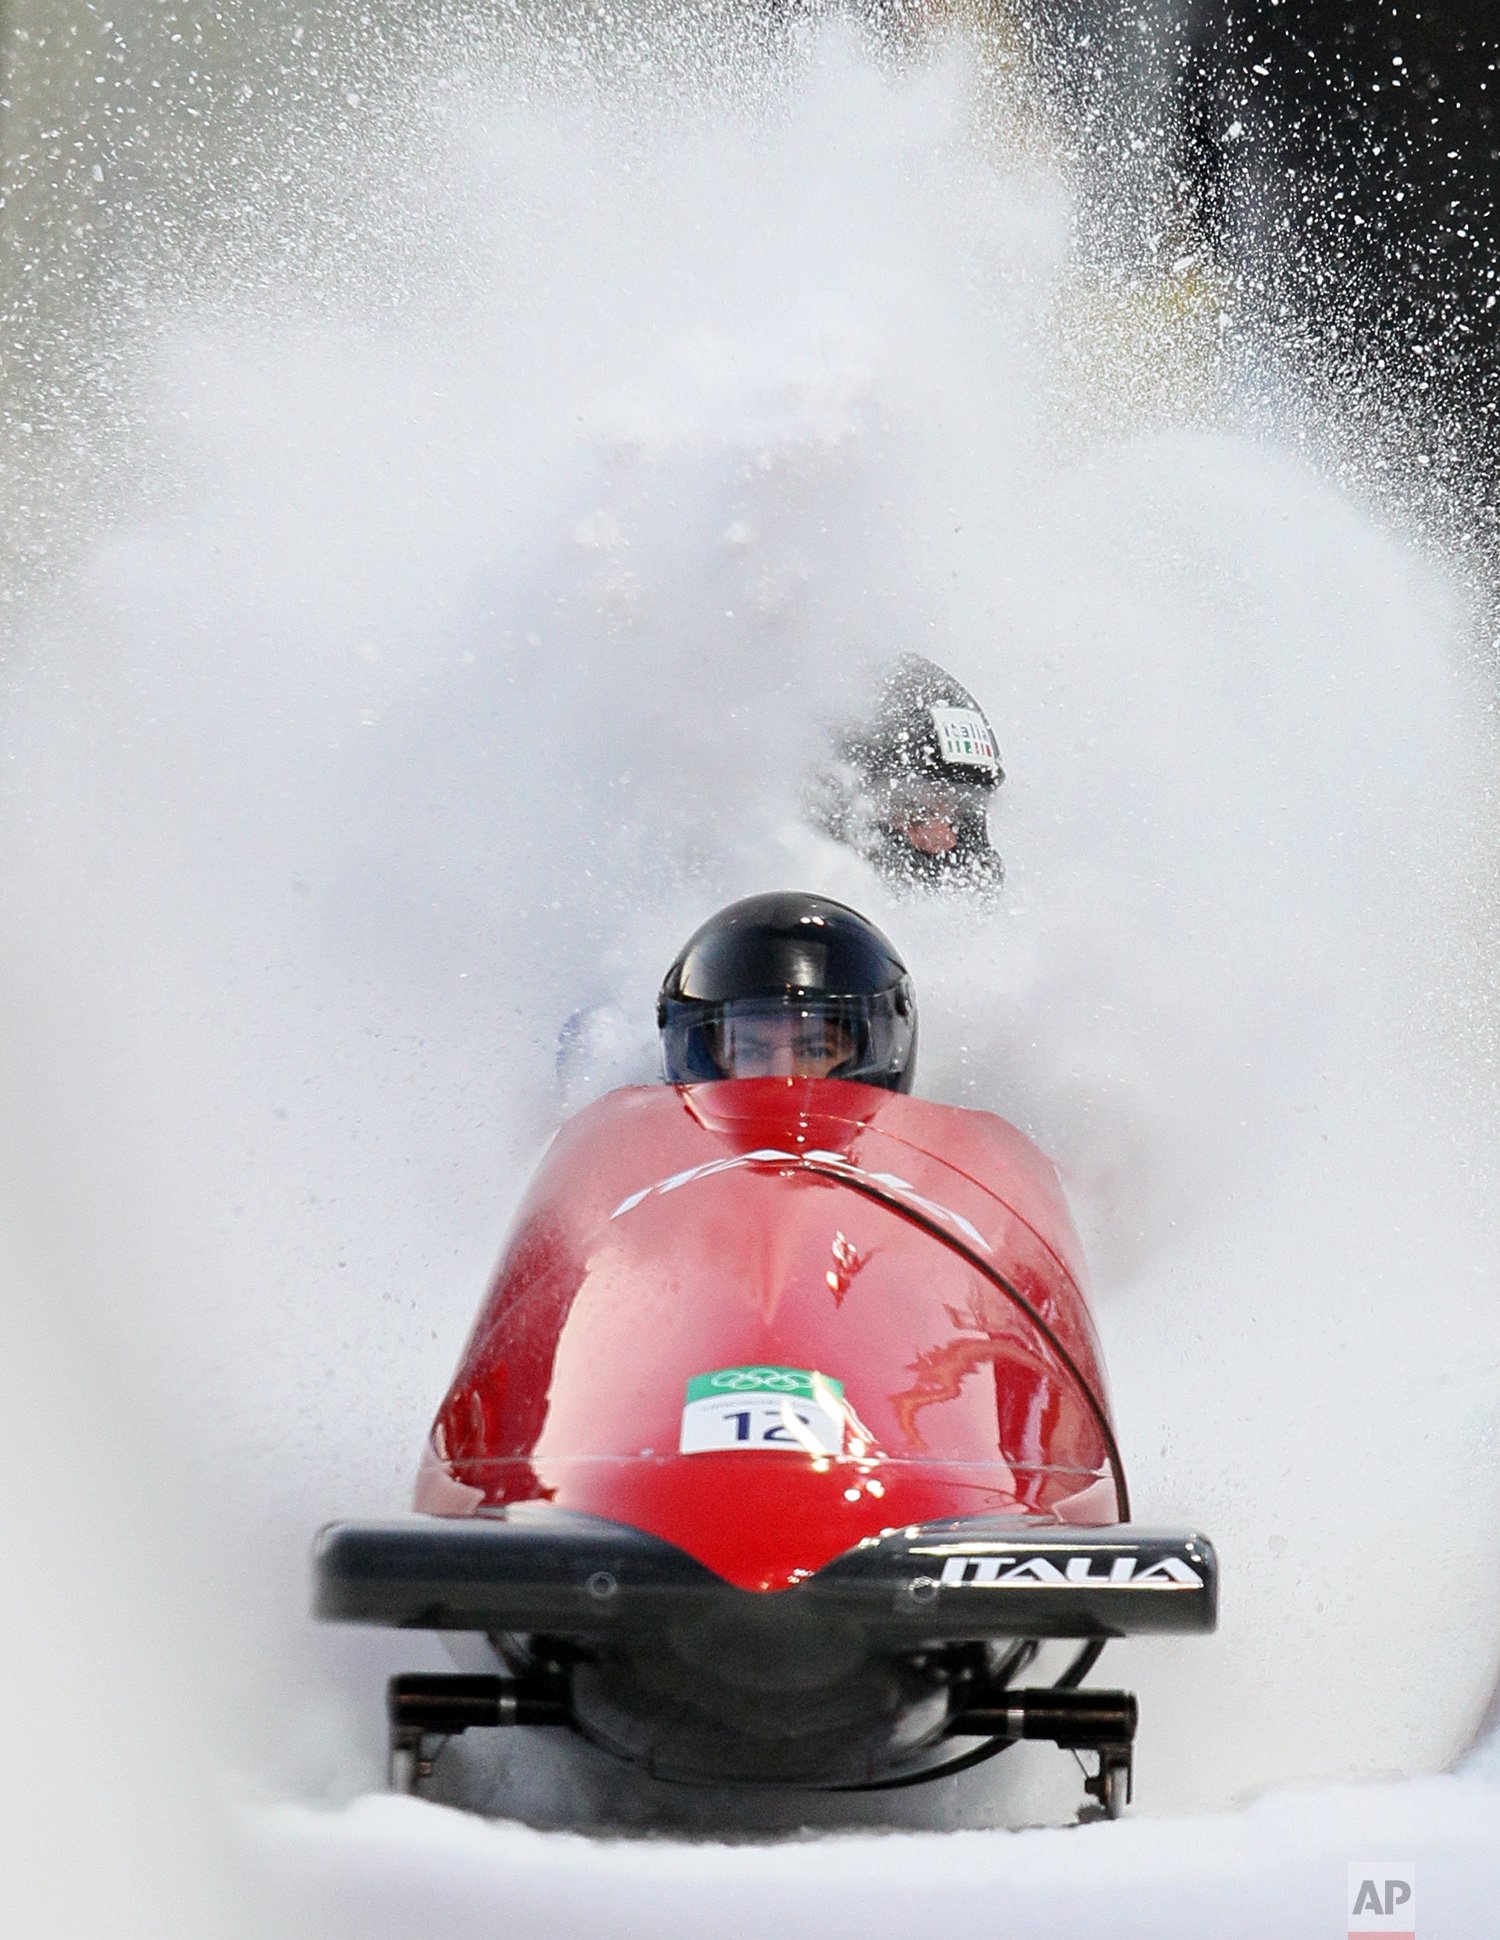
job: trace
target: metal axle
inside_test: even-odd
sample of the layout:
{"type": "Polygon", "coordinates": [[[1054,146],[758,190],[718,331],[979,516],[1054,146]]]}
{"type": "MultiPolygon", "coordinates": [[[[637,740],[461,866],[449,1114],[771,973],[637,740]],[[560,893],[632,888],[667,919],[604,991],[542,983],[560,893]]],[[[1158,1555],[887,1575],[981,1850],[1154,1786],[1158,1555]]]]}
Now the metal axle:
{"type": "Polygon", "coordinates": [[[386,1690],[389,1727],[389,1780],[392,1790],[410,1792],[432,1771],[425,1741],[460,1734],[473,1727],[566,1725],[571,1721],[566,1695],[553,1684],[488,1675],[418,1673],[392,1677],[386,1690]]]}
{"type": "Polygon", "coordinates": [[[1138,1720],[1137,1698],[1126,1692],[1065,1689],[1014,1690],[1002,1689],[972,1693],[955,1714],[949,1726],[950,1734],[1051,1741],[1063,1749],[1094,1752],[1099,1760],[1097,1773],[1085,1777],[1085,1789],[1109,1819],[1119,1816],[1133,1793],[1133,1746],[1138,1720]]]}

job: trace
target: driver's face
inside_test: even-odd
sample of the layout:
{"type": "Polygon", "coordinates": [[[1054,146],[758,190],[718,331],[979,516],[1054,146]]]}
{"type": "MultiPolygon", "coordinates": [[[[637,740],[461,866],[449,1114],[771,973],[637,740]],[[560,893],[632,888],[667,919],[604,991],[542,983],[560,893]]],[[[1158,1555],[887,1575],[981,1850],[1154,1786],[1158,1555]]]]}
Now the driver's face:
{"type": "Polygon", "coordinates": [[[720,1067],[733,1078],[770,1077],[820,1078],[827,1076],[850,1057],[854,1043],[847,1023],[815,1012],[791,1012],[783,1014],[724,1019],[719,1028],[720,1067]]]}

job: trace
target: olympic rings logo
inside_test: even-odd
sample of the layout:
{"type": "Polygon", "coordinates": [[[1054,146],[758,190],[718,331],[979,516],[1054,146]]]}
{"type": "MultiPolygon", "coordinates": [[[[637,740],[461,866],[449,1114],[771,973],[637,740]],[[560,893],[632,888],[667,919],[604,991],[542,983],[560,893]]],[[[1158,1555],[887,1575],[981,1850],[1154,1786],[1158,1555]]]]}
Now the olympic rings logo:
{"type": "Polygon", "coordinates": [[[806,1393],[811,1384],[808,1375],[798,1371],[767,1367],[719,1370],[710,1377],[711,1386],[721,1391],[738,1392],[756,1391],[779,1393],[806,1393]]]}

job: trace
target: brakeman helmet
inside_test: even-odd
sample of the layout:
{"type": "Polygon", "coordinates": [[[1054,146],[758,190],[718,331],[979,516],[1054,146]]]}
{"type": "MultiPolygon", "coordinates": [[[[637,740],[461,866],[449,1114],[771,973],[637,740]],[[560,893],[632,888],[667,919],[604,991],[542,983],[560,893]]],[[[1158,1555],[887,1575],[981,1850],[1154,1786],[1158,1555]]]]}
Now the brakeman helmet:
{"type": "Polygon", "coordinates": [[[822,769],[809,788],[808,809],[814,823],[870,860],[894,884],[901,888],[970,890],[992,899],[1004,881],[1004,866],[989,836],[987,805],[1004,778],[993,730],[972,694],[939,666],[920,655],[906,654],[888,670],[877,708],[863,723],[847,727],[837,739],[835,759],[822,769]]]}

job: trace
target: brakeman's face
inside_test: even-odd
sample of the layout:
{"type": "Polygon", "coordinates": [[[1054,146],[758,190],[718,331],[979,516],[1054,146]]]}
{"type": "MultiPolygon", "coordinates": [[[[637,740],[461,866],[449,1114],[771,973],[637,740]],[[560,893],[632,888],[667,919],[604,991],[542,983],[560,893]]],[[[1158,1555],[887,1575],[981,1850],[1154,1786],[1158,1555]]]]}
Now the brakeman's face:
{"type": "Polygon", "coordinates": [[[929,857],[950,854],[958,844],[958,831],[953,821],[940,813],[921,818],[913,818],[905,821],[898,830],[914,850],[929,857]]]}
{"type": "Polygon", "coordinates": [[[906,842],[916,852],[931,857],[951,854],[958,845],[963,806],[959,792],[938,782],[926,783],[914,779],[890,791],[881,819],[888,832],[906,842]]]}

